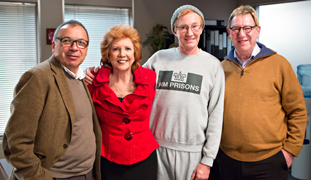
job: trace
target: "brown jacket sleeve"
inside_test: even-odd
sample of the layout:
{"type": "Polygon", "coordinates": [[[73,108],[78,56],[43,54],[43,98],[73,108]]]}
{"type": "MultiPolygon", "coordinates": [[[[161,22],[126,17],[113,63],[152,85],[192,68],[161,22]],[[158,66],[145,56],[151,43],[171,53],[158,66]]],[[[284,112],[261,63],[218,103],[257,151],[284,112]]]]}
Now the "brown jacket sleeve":
{"type": "Polygon", "coordinates": [[[44,155],[36,154],[34,152],[34,144],[39,121],[44,106],[44,102],[46,93],[43,88],[44,84],[41,80],[31,73],[27,71],[21,78],[14,90],[14,98],[11,105],[11,116],[6,127],[3,139],[3,148],[5,156],[8,162],[14,166],[14,173],[16,177],[11,176],[11,179],[37,180],[51,180],[52,176],[49,171],[41,166],[41,161],[39,158],[44,158],[44,155]]]}

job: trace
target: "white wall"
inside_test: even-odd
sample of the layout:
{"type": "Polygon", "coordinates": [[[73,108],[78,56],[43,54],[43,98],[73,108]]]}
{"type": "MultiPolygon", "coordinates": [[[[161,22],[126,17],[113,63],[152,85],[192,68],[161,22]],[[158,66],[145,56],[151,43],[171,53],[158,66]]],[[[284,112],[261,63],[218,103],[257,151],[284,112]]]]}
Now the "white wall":
{"type": "Polygon", "coordinates": [[[261,33],[259,41],[283,56],[290,62],[295,72],[297,71],[297,66],[300,64],[311,64],[310,51],[311,35],[310,37],[311,21],[311,1],[301,1],[299,2],[295,2],[272,5],[265,5],[259,7],[259,19],[261,27],[261,33]]]}

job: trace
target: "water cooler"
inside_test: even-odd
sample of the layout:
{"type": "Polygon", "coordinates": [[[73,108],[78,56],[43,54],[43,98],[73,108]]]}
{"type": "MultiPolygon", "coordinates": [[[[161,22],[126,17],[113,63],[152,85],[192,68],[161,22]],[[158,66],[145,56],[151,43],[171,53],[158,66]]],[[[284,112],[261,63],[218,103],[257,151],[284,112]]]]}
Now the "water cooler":
{"type": "Polygon", "coordinates": [[[311,180],[311,146],[310,142],[311,138],[311,106],[311,64],[302,64],[304,65],[299,65],[297,68],[297,73],[298,79],[301,85],[303,92],[307,109],[308,118],[305,137],[304,142],[304,144],[298,157],[297,158],[295,157],[292,165],[292,169],[291,173],[293,177],[300,179],[307,180],[311,180]]]}

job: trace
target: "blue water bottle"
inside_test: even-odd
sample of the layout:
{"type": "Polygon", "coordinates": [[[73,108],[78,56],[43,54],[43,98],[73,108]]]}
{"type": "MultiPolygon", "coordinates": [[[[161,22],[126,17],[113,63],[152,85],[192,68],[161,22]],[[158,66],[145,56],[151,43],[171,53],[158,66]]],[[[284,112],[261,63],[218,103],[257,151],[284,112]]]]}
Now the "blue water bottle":
{"type": "MultiPolygon", "coordinates": [[[[297,73],[298,79],[300,83],[303,92],[304,98],[305,96],[306,105],[308,104],[307,101],[309,101],[311,97],[311,64],[302,64],[297,67],[297,73]]],[[[306,131],[306,136],[308,136],[307,133],[309,133],[310,129],[309,118],[308,119],[306,131]]],[[[304,144],[309,144],[310,142],[310,138],[309,140],[308,137],[304,139],[304,144]]],[[[310,112],[307,113],[310,114],[310,112]]]]}
{"type": "Polygon", "coordinates": [[[307,98],[311,98],[311,64],[302,64],[297,67],[297,73],[298,79],[301,85],[304,97],[307,98]]]}

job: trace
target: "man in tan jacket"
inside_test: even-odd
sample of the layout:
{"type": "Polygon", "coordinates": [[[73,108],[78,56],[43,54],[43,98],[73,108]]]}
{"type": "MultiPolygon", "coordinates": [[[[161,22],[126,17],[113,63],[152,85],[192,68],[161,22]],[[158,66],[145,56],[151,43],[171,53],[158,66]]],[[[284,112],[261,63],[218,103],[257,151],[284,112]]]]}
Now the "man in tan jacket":
{"type": "Polygon", "coordinates": [[[52,45],[52,49],[53,55],[47,60],[31,69],[23,74],[15,88],[14,94],[14,98],[11,105],[11,115],[6,128],[3,139],[3,148],[7,161],[14,167],[10,180],[20,179],[27,180],[50,180],[54,179],[58,180],[67,179],[74,180],[81,179],[92,180],[90,179],[100,180],[100,166],[101,132],[97,118],[90,95],[83,79],[84,74],[79,67],[84,60],[87,54],[89,38],[86,29],[80,22],[71,20],[63,23],[56,29],[52,45]]]}

